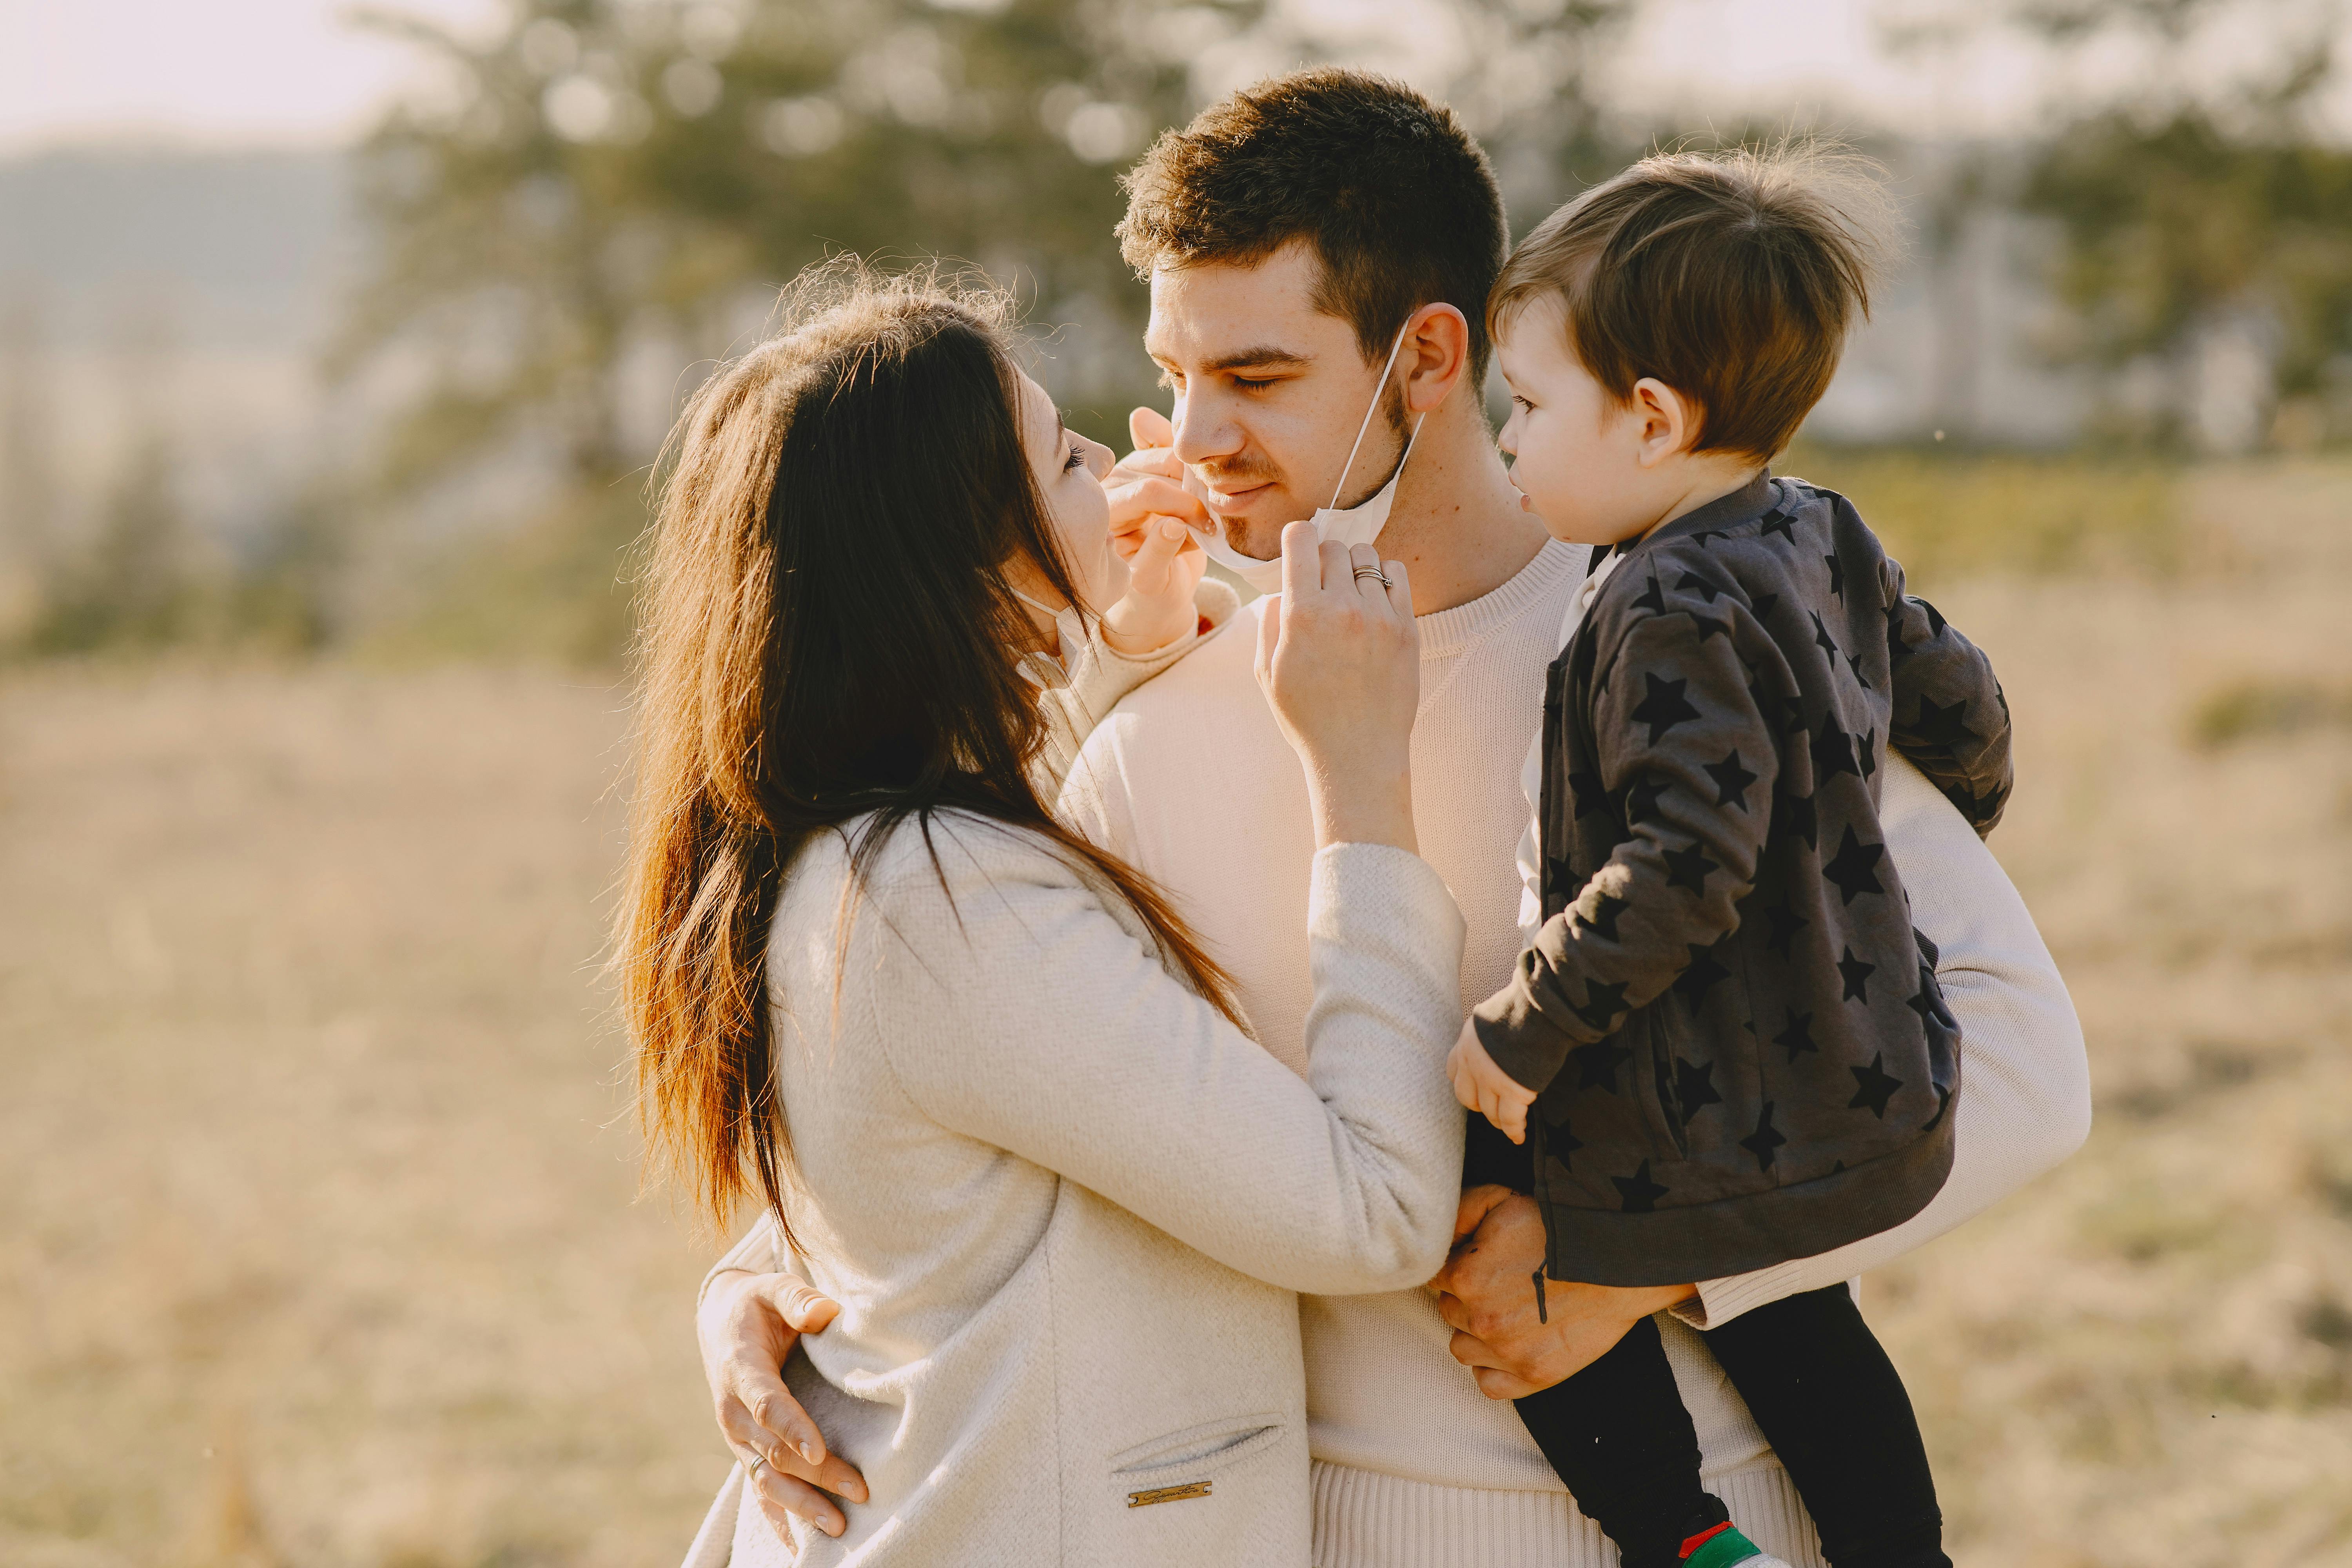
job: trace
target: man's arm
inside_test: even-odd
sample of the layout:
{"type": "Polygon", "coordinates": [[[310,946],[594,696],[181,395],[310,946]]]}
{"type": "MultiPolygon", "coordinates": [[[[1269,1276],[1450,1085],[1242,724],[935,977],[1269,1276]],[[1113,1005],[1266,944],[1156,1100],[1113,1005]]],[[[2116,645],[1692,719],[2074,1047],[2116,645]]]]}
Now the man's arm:
{"type": "Polygon", "coordinates": [[[2080,1024],[2054,963],[2014,886],[1956,807],[1908,763],[1891,758],[1883,789],[1882,819],[1888,846],[1913,904],[1914,923],[1938,946],[1937,978],[1963,1032],[1955,1165],[1943,1188],[1922,1212],[1899,1226],[1819,1256],[1700,1285],[1697,1296],[1676,1312],[1699,1329],[1719,1325],[1759,1305],[1850,1279],[1897,1258],[1983,1212],[2075,1152],[2089,1133],[2091,1105],[2087,1062],[2080,1024]]]}
{"type": "MultiPolygon", "coordinates": [[[[1699,1285],[1672,1310],[1698,1328],[1715,1327],[1769,1301],[1850,1279],[1958,1226],[2072,1154],[2087,1134],[2091,1116],[2088,1075],[2080,1025],[2052,959],[2013,886],[1955,807],[1907,763],[1890,758],[1883,795],[1883,826],[1913,902],[1915,922],[1939,948],[1938,980],[1962,1026],[1963,1081],[1954,1168],[1942,1192],[1912,1221],[1832,1252],[1699,1285]]],[[[1548,1322],[1539,1321],[1528,1279],[1545,1258],[1543,1226],[1531,1200],[1485,1188],[1465,1195],[1465,1229],[1475,1229],[1435,1279],[1441,1312],[1456,1332],[1453,1350],[1491,1398],[1518,1397],[1571,1376],[1654,1307],[1642,1293],[1559,1282],[1548,1286],[1548,1322]]]]}

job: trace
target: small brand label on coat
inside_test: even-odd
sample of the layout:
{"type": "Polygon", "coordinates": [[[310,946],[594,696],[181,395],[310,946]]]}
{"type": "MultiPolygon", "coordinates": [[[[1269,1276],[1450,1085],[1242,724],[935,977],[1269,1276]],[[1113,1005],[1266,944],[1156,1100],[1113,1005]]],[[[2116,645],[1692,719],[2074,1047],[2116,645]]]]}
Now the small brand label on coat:
{"type": "Polygon", "coordinates": [[[1210,1496],[1213,1483],[1206,1480],[1129,1493],[1128,1502],[1130,1508],[1210,1496]]]}

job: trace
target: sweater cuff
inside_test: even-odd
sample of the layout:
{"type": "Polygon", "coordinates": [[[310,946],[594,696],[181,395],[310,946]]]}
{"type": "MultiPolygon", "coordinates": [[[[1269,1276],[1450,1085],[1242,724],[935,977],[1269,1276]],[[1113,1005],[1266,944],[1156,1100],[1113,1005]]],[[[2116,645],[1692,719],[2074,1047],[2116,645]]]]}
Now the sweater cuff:
{"type": "Polygon", "coordinates": [[[1471,1011],[1470,1025],[1491,1060],[1523,1088],[1540,1094],[1558,1075],[1577,1042],[1535,1005],[1523,976],[1516,973],[1512,982],[1471,1011]]]}
{"type": "Polygon", "coordinates": [[[1701,1332],[1719,1327],[1751,1310],[1793,1295],[1804,1288],[1807,1259],[1801,1258],[1750,1272],[1697,1283],[1695,1296],[1669,1310],[1672,1315],[1701,1332]]]}
{"type": "Polygon", "coordinates": [[[1388,845],[1349,841],[1318,848],[1311,864],[1307,925],[1310,940],[1395,951],[1442,969],[1449,986],[1455,984],[1466,925],[1445,882],[1417,854],[1388,845]]]}

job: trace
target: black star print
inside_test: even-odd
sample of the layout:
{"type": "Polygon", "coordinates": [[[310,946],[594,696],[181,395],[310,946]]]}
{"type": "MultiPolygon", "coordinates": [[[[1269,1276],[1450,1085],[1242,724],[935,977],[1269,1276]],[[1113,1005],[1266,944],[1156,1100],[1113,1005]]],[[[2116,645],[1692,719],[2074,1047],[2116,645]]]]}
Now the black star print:
{"type": "Polygon", "coordinates": [[[1930,640],[1941,637],[1947,628],[1947,621],[1932,604],[1924,599],[1912,596],[1912,602],[1917,605],[1927,617],[1930,626],[1930,640]]]}
{"type": "Polygon", "coordinates": [[[1722,1103],[1722,1098],[1712,1083],[1713,1063],[1700,1065],[1676,1057],[1675,1060],[1676,1075],[1675,1097],[1679,1106],[1681,1122],[1686,1128],[1696,1114],[1707,1105],[1722,1103]]]}
{"type": "Polygon", "coordinates": [[[1666,851],[1663,857],[1669,869],[1669,886],[1684,887],[1703,897],[1706,875],[1721,868],[1719,865],[1708,859],[1700,847],[1695,843],[1685,849],[1666,851]]]}
{"type": "Polygon", "coordinates": [[[1568,782],[1574,815],[1578,818],[1599,812],[1606,812],[1609,806],[1608,795],[1602,781],[1597,774],[1590,773],[1570,773],[1568,782]]]}
{"type": "Polygon", "coordinates": [[[1617,1091],[1617,1070],[1632,1055],[1630,1048],[1602,1041],[1582,1047],[1570,1053],[1570,1058],[1579,1069],[1579,1091],[1599,1088],[1615,1095],[1617,1091]]]}
{"type": "Polygon", "coordinates": [[[1566,858],[1546,857],[1543,885],[1548,889],[1565,892],[1581,885],[1575,876],[1572,862],[1566,858]]]}
{"type": "Polygon", "coordinates": [[[1755,615],[1759,621],[1769,616],[1779,602],[1779,595],[1766,595],[1756,597],[1752,608],[1755,615]]]}
{"type": "Polygon", "coordinates": [[[1709,547],[1713,539],[1720,537],[1728,537],[1727,533],[1722,531],[1703,531],[1690,536],[1703,550],[1709,547]]]}
{"type": "Polygon", "coordinates": [[[1789,1140],[1772,1125],[1773,1102],[1766,1101],[1762,1107],[1756,1130],[1748,1138],[1740,1141],[1740,1146],[1749,1151],[1757,1160],[1759,1173],[1770,1170],[1775,1162],[1777,1150],[1789,1140]]]}
{"type": "Polygon", "coordinates": [[[1861,843],[1851,826],[1847,826],[1836,855],[1822,867],[1823,877],[1842,889],[1843,905],[1850,906],[1854,898],[1863,892],[1884,894],[1885,889],[1874,869],[1885,855],[1885,845],[1861,843]]]}
{"type": "Polygon", "coordinates": [[[1695,591],[1701,595],[1707,605],[1712,605],[1723,591],[1719,585],[1695,572],[1686,572],[1675,584],[1676,591],[1695,591]]]}
{"type": "Polygon", "coordinates": [[[1589,917],[1580,908],[1576,912],[1578,921],[1597,934],[1612,942],[1621,941],[1616,924],[1622,912],[1630,907],[1630,901],[1612,897],[1605,892],[1595,892],[1594,897],[1595,910],[1589,917]]]}
{"type": "Polygon", "coordinates": [[[1793,526],[1796,520],[1792,514],[1776,509],[1766,515],[1759,531],[1759,539],[1778,536],[1785,542],[1793,543],[1793,526]]]}
{"type": "Polygon", "coordinates": [[[1872,689],[1871,685],[1864,672],[1858,655],[1849,653],[1846,657],[1854,680],[1865,689],[1872,689]]]}
{"type": "Polygon", "coordinates": [[[1691,618],[1698,633],[1699,641],[1702,646],[1714,635],[1730,635],[1731,626],[1728,620],[1717,620],[1695,615],[1691,618]]]}
{"type": "Polygon", "coordinates": [[[1811,612],[1811,617],[1815,628],[1814,643],[1831,658],[1834,658],[1840,650],[1817,612],[1811,612]]]}
{"type": "Polygon", "coordinates": [[[1858,1000],[1867,1004],[1866,982],[1878,966],[1857,960],[1849,946],[1843,949],[1843,955],[1837,966],[1843,984],[1842,1001],[1858,1000]]]}
{"type": "Polygon", "coordinates": [[[1715,947],[1686,943],[1692,961],[1676,981],[1676,987],[1686,995],[1696,998],[1717,983],[1729,977],[1730,971],[1715,959],[1715,947]]]}
{"type": "Polygon", "coordinates": [[[1848,1068],[1857,1080],[1857,1090],[1847,1109],[1869,1108],[1878,1119],[1883,1120],[1889,1099],[1903,1086],[1903,1081],[1883,1071],[1884,1052],[1879,1052],[1867,1068],[1848,1068]]]}
{"type": "Polygon", "coordinates": [[[1633,601],[1634,605],[1654,614],[1663,614],[1666,607],[1659,581],[1654,573],[1649,578],[1646,591],[1633,601]]]}
{"type": "Polygon", "coordinates": [[[1748,809],[1745,797],[1747,790],[1759,775],[1745,768],[1738,752],[1735,748],[1721,762],[1705,765],[1703,769],[1715,783],[1718,790],[1717,806],[1736,805],[1744,812],[1748,809]]]}
{"type": "Polygon", "coordinates": [[[1646,777],[1629,786],[1625,795],[1628,823],[1645,820],[1655,814],[1657,803],[1669,786],[1663,781],[1646,777]]]}
{"type": "Polygon", "coordinates": [[[1829,569],[1831,592],[1842,602],[1843,597],[1843,570],[1841,559],[1833,553],[1822,557],[1829,569]]]}
{"type": "Polygon", "coordinates": [[[1776,820],[1771,827],[1772,836],[1785,839],[1801,837],[1810,847],[1818,848],[1817,817],[1814,795],[1799,796],[1779,793],[1775,798],[1776,820]]]}
{"type": "Polygon", "coordinates": [[[1643,701],[1633,710],[1630,716],[1635,722],[1649,725],[1649,742],[1654,747],[1675,724],[1700,718],[1699,711],[1686,700],[1685,694],[1689,683],[1687,679],[1664,680],[1654,673],[1643,671],[1646,691],[1643,701]]]}
{"type": "Polygon", "coordinates": [[[1932,745],[1958,747],[1976,738],[1975,732],[1965,724],[1968,703],[1964,698],[1947,707],[1940,707],[1923,695],[1917,718],[1910,728],[1922,742],[1932,745]]]}
{"type": "Polygon", "coordinates": [[[1898,666],[1913,655],[1914,651],[1904,637],[1905,614],[1900,602],[1889,605],[1885,612],[1888,630],[1887,639],[1891,667],[1898,666]]]}
{"type": "Polygon", "coordinates": [[[1587,1002],[1575,1009],[1580,1016],[1593,1028],[1606,1028],[1617,1016],[1626,1010],[1624,996],[1629,983],[1606,984],[1594,981],[1587,981],[1587,1002]]]}
{"type": "Polygon", "coordinates": [[[1819,1047],[1810,1034],[1810,1026],[1813,1015],[1809,1012],[1801,1014],[1790,1007],[1787,1011],[1788,1024],[1782,1032],[1775,1037],[1772,1043],[1787,1049],[1789,1062],[1793,1064],[1802,1053],[1818,1051],[1819,1047]]]}
{"type": "Polygon", "coordinates": [[[1996,681],[1995,694],[2003,714],[2005,720],[2011,717],[2010,709],[2005,694],[2005,689],[1996,681]]]}
{"type": "Polygon", "coordinates": [[[1865,780],[1874,775],[1877,766],[1876,756],[1878,746],[1874,725],[1859,741],[1856,749],[1859,774],[1865,780]]]}
{"type": "Polygon", "coordinates": [[[1820,731],[1811,742],[1811,753],[1818,784],[1825,784],[1842,773],[1861,775],[1855,762],[1852,736],[1834,725],[1832,716],[1825,715],[1820,731]]]}
{"type": "Polygon", "coordinates": [[[1643,1161],[1633,1177],[1611,1177],[1622,1197],[1624,1213],[1654,1213],[1656,1199],[1666,1194],[1671,1189],[1652,1180],[1650,1174],[1650,1162],[1643,1161]]]}
{"type": "Polygon", "coordinates": [[[1801,699],[1794,694],[1780,699],[1784,710],[1783,716],[1784,727],[1790,731],[1806,731],[1810,726],[1805,717],[1801,699]]]}
{"type": "Polygon", "coordinates": [[[1568,1118],[1563,1117],[1559,1121],[1546,1122],[1545,1152],[1547,1155],[1559,1161],[1564,1170],[1571,1170],[1571,1157],[1574,1152],[1585,1146],[1584,1142],[1573,1137],[1568,1118]]]}
{"type": "Polygon", "coordinates": [[[1766,911],[1770,926],[1768,943],[1778,955],[1785,959],[1790,956],[1790,945],[1797,931],[1811,922],[1796,913],[1790,905],[1784,903],[1766,911]]]}

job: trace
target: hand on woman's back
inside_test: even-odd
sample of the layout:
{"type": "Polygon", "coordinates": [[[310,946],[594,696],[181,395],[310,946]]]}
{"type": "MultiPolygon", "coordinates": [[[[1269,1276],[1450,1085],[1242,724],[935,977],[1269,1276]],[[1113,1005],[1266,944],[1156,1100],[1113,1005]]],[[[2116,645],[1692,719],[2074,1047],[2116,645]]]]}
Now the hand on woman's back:
{"type": "Polygon", "coordinates": [[[1261,623],[1255,671],[1280,725],[1305,766],[1320,843],[1362,840],[1413,849],[1410,793],[1410,737],[1418,700],[1418,637],[1403,564],[1380,562],[1371,548],[1318,542],[1312,523],[1286,526],[1283,535],[1284,595],[1268,605],[1261,623]]]}

